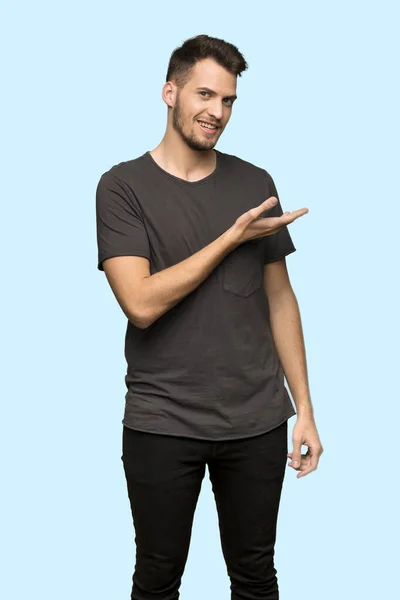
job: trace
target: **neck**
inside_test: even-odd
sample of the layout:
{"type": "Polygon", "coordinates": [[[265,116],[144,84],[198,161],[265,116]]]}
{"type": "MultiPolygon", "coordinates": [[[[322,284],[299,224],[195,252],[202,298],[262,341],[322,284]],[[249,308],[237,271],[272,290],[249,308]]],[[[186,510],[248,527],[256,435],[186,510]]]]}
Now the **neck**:
{"type": "Polygon", "coordinates": [[[213,149],[201,151],[191,149],[180,137],[176,132],[167,132],[157,147],[150,152],[152,156],[161,167],[167,171],[177,176],[189,181],[199,179],[211,173],[216,167],[216,153],[213,149]]]}

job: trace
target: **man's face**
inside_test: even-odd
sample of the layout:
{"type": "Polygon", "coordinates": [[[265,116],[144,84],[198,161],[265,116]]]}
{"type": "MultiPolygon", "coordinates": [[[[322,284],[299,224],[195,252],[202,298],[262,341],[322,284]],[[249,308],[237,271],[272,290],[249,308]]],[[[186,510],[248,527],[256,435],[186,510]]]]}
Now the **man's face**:
{"type": "Polygon", "coordinates": [[[191,78],[182,90],[177,89],[175,104],[172,108],[172,126],[191,149],[201,151],[211,150],[216,144],[230,118],[236,90],[236,76],[211,59],[205,59],[196,63],[193,73],[191,78]],[[200,124],[202,120],[217,127],[214,129],[207,129],[200,124]]]}

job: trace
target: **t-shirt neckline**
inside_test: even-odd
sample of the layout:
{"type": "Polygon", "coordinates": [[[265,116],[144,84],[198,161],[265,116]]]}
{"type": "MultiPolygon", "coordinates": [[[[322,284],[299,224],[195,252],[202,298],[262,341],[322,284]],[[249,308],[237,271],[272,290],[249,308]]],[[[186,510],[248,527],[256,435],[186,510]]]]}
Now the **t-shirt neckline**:
{"type": "Polygon", "coordinates": [[[154,159],[150,153],[150,151],[145,151],[144,155],[150,162],[150,163],[166,176],[180,184],[186,185],[191,187],[205,184],[216,177],[220,170],[221,154],[218,150],[214,148],[216,155],[216,166],[213,172],[207,176],[199,180],[195,181],[188,181],[182,178],[176,176],[163,169],[154,159]]]}

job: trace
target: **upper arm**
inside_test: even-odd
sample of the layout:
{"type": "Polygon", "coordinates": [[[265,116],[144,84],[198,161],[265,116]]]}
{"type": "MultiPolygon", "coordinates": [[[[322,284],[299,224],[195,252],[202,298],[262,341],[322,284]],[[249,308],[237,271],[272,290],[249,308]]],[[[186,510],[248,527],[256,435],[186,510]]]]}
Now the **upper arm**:
{"type": "Polygon", "coordinates": [[[129,320],[139,327],[144,327],[144,316],[145,308],[143,298],[143,280],[150,275],[150,260],[151,252],[143,215],[138,202],[131,187],[113,173],[107,172],[101,177],[96,190],[96,216],[98,255],[98,269],[104,271],[114,294],[123,311],[129,320]]]}
{"type": "Polygon", "coordinates": [[[273,295],[284,291],[291,290],[291,286],[285,258],[264,265],[264,289],[267,297],[271,297],[273,295]]]}
{"type": "Polygon", "coordinates": [[[144,319],[144,308],[142,298],[142,286],[144,278],[150,277],[150,264],[148,259],[140,256],[116,256],[104,260],[103,265],[104,271],[111,288],[121,308],[129,320],[136,326],[140,328],[146,327],[144,319]]]}
{"type": "Polygon", "coordinates": [[[131,188],[117,176],[107,172],[101,177],[96,190],[96,219],[98,254],[98,269],[103,270],[103,263],[108,257],[135,256],[144,257],[150,260],[150,246],[142,212],[140,207],[131,188]]]}

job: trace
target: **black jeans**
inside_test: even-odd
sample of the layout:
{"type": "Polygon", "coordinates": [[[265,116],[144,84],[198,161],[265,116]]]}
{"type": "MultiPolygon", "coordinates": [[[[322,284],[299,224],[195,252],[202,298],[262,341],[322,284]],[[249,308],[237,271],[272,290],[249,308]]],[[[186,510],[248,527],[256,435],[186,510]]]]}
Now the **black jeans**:
{"type": "Polygon", "coordinates": [[[266,433],[249,438],[217,442],[136,431],[123,426],[123,463],[135,531],[136,557],[131,600],[178,600],[179,589],[188,554],[194,514],[207,464],[217,509],[222,551],[227,566],[232,600],[278,600],[279,595],[274,558],[277,518],[288,450],[287,435],[287,420],[281,425],[266,433]]]}

